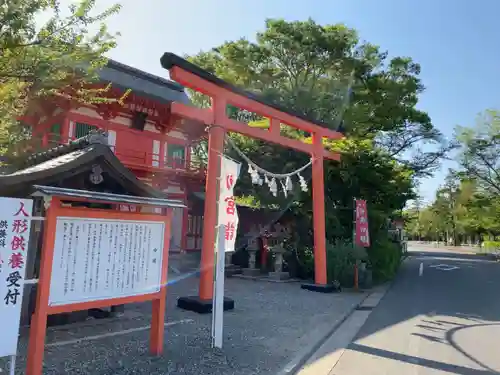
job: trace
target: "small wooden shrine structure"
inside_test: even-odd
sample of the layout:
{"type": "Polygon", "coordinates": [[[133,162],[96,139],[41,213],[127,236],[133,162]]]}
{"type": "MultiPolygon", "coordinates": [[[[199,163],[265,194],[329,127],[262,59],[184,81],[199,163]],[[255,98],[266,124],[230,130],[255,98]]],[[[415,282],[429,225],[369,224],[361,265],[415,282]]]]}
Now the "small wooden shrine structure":
{"type": "MultiPolygon", "coordinates": [[[[0,196],[23,198],[34,197],[34,217],[44,217],[46,213],[46,201],[47,193],[42,193],[39,186],[43,185],[44,189],[54,189],[48,193],[63,196],[60,200],[62,207],[84,207],[90,209],[102,209],[129,212],[131,207],[137,212],[165,215],[169,209],[184,209],[185,205],[181,201],[166,199],[166,194],[150,186],[137,178],[128,168],[123,165],[108,145],[106,132],[93,132],[86,136],[29,157],[23,167],[14,173],[0,176],[0,196]]],[[[39,279],[40,257],[44,227],[44,221],[33,221],[26,266],[26,279],[39,279]]],[[[85,319],[90,315],[96,317],[105,317],[122,310],[121,305],[111,307],[111,311],[96,308],[48,316],[48,325],[63,324],[85,319]]],[[[35,308],[36,284],[26,284],[21,324],[28,324],[35,308]]]]}

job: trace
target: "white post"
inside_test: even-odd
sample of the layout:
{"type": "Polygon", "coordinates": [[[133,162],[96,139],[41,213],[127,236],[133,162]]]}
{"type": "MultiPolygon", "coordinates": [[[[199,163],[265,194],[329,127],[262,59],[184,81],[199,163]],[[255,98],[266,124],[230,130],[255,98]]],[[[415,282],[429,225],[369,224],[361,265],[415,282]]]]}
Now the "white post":
{"type": "Polygon", "coordinates": [[[223,342],[223,323],[224,301],[224,289],[225,267],[225,225],[220,225],[218,229],[217,244],[216,270],[215,274],[214,293],[212,316],[212,334],[213,338],[212,342],[212,346],[221,349],[223,342]]]}
{"type": "Polygon", "coordinates": [[[16,355],[12,355],[10,358],[10,368],[9,375],[15,375],[16,359],[16,355]]]}

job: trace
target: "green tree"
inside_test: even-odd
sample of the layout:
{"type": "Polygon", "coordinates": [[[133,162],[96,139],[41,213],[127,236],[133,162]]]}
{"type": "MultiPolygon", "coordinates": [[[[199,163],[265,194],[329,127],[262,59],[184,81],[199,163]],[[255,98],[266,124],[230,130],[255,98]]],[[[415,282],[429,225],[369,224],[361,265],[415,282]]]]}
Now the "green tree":
{"type": "Polygon", "coordinates": [[[428,209],[433,211],[439,225],[434,228],[434,235],[438,232],[448,238],[452,238],[455,244],[466,242],[478,242],[482,238],[495,238],[499,234],[500,220],[500,210],[498,194],[500,190],[500,116],[497,111],[489,110],[479,116],[474,127],[456,127],[456,144],[459,148],[457,159],[460,169],[448,176],[444,185],[438,191],[435,200],[428,209]]]}
{"type": "Polygon", "coordinates": [[[103,90],[91,90],[87,85],[95,76],[96,71],[107,63],[103,55],[115,46],[115,36],[108,33],[105,22],[108,17],[119,11],[120,5],[115,5],[100,13],[92,15],[96,0],[80,0],[70,6],[68,14],[62,13],[60,0],[9,0],[0,7],[0,155],[8,152],[13,144],[29,136],[29,130],[20,125],[17,120],[21,116],[26,114],[28,103],[32,109],[37,103],[39,98],[55,95],[61,95],[77,101],[92,102],[109,100],[103,94],[103,90]],[[36,21],[41,15],[49,17],[45,24],[38,26],[36,21]]]}
{"type": "Polygon", "coordinates": [[[483,238],[495,238],[500,232],[500,200],[497,195],[486,190],[474,179],[470,179],[463,173],[451,172],[446,178],[445,183],[437,190],[435,199],[417,215],[414,210],[407,210],[406,215],[409,219],[408,227],[411,238],[416,239],[416,227],[420,227],[422,238],[426,240],[450,242],[455,245],[459,245],[463,243],[478,243],[483,238]]]}
{"type": "Polygon", "coordinates": [[[431,208],[425,208],[420,214],[418,218],[422,232],[423,238],[434,241],[438,241],[443,240],[443,227],[442,222],[439,217],[437,212],[431,208]]]}
{"type": "MultiPolygon", "coordinates": [[[[268,99],[302,114],[314,117],[336,130],[342,123],[347,129],[349,136],[371,141],[390,156],[405,164],[418,174],[430,173],[439,163],[440,159],[450,146],[443,140],[442,136],[433,126],[427,114],[414,108],[424,88],[418,77],[420,66],[408,58],[399,57],[388,60],[387,54],[372,44],[360,42],[356,31],[343,25],[319,25],[311,20],[300,22],[287,22],[283,20],[267,20],[265,31],[258,34],[255,43],[242,39],[225,43],[206,52],[187,57],[194,63],[232,83],[258,93],[268,99]],[[435,151],[422,152],[417,146],[423,142],[436,145],[435,151]],[[408,153],[412,153],[411,159],[404,158],[408,153]]],[[[260,118],[256,115],[236,109],[235,116],[246,120],[260,118]]],[[[195,94],[195,100],[202,106],[208,106],[207,97],[195,94]]]]}
{"type": "MultiPolygon", "coordinates": [[[[331,149],[342,153],[341,163],[325,161],[325,192],[327,212],[327,237],[332,243],[341,238],[352,238],[353,197],[368,200],[372,239],[387,236],[387,221],[394,213],[401,212],[407,200],[414,198],[415,178],[432,172],[450,147],[432,124],[428,115],[415,107],[419,95],[424,89],[419,77],[420,67],[409,58],[391,58],[377,46],[359,41],[358,32],[343,25],[320,25],[311,20],[292,22],[281,20],[267,20],[265,31],[258,33],[255,43],[244,39],[227,42],[210,50],[188,57],[190,61],[229,82],[259,94],[269,100],[321,121],[333,129],[345,128],[348,139],[326,145],[331,149]],[[419,146],[424,142],[436,145],[432,152],[423,152],[419,146]]],[[[263,206],[277,206],[290,210],[305,223],[297,226],[302,247],[310,247],[312,239],[310,191],[304,194],[296,192],[290,197],[277,199],[268,194],[265,188],[251,185],[248,175],[244,173],[238,186],[239,194],[256,196],[263,206]]],[[[271,171],[282,173],[293,171],[308,161],[309,156],[239,135],[231,135],[232,139],[253,161],[271,171]]],[[[260,120],[259,115],[232,107],[230,113],[234,118],[245,121],[260,120]]],[[[282,126],[282,134],[307,141],[308,135],[282,126]]],[[[209,106],[209,99],[199,94],[192,94],[198,106],[209,106]]]]}
{"type": "MultiPolygon", "coordinates": [[[[416,193],[414,199],[409,206],[405,209],[403,213],[404,227],[407,235],[414,239],[421,240],[422,234],[419,217],[421,213],[425,208],[424,202],[422,196],[416,193]]],[[[414,189],[417,190],[417,187],[414,189]]]]}
{"type": "Polygon", "coordinates": [[[488,110],[479,117],[475,127],[459,127],[456,129],[457,139],[461,148],[459,156],[459,161],[465,175],[472,179],[477,180],[481,187],[491,192],[500,193],[500,114],[498,111],[488,110]]]}
{"type": "MultiPolygon", "coordinates": [[[[421,141],[434,142],[443,152],[446,147],[439,132],[433,127],[427,114],[414,108],[420,94],[424,89],[418,77],[420,67],[408,58],[394,58],[388,61],[387,54],[369,43],[360,43],[356,31],[341,25],[319,25],[311,20],[300,22],[287,22],[283,20],[267,20],[265,31],[258,34],[255,43],[243,39],[226,43],[211,50],[188,57],[192,62],[228,81],[260,94],[266,98],[306,115],[312,116],[336,130],[342,123],[347,129],[348,141],[334,147],[343,148],[342,152],[359,152],[363,162],[367,160],[363,153],[379,154],[383,162],[398,160],[397,167],[412,178],[418,174],[429,172],[438,162],[435,152],[425,153],[419,151],[417,147],[421,141]],[[418,153],[411,161],[404,160],[404,155],[414,151],[418,153]]],[[[240,136],[233,136],[238,145],[256,161],[264,163],[269,170],[292,170],[306,161],[308,156],[240,136]]],[[[239,118],[259,118],[255,115],[235,108],[233,115],[239,118]]],[[[200,106],[208,105],[207,97],[195,94],[194,98],[200,106]]],[[[301,133],[283,129],[290,136],[301,137],[301,133]]],[[[352,168],[347,166],[343,172],[345,178],[352,168]]],[[[366,171],[373,171],[373,165],[367,164],[366,171]]],[[[253,188],[245,184],[245,190],[253,188]]],[[[338,169],[334,162],[333,169],[338,169]]]]}

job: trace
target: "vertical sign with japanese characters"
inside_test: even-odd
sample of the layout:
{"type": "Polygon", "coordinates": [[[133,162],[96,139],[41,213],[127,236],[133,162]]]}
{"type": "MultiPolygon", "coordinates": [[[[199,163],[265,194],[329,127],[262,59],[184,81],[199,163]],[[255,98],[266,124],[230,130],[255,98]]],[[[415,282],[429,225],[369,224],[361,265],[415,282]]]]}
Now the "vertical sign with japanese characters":
{"type": "Polygon", "coordinates": [[[220,190],[218,212],[218,226],[223,225],[225,228],[225,252],[230,252],[235,250],[235,246],[238,224],[239,220],[236,206],[234,198],[234,188],[239,175],[241,164],[229,159],[222,157],[221,166],[221,173],[220,190]]]}
{"type": "Polygon", "coordinates": [[[356,245],[364,247],[369,247],[370,243],[368,221],[367,205],[365,200],[355,200],[355,218],[356,216],[355,241],[356,245]]]}
{"type": "Polygon", "coordinates": [[[33,205],[32,200],[0,197],[0,320],[3,324],[2,335],[0,342],[0,357],[16,355],[23,293],[23,286],[25,275],[25,268],[30,232],[32,209],[33,205]]]}

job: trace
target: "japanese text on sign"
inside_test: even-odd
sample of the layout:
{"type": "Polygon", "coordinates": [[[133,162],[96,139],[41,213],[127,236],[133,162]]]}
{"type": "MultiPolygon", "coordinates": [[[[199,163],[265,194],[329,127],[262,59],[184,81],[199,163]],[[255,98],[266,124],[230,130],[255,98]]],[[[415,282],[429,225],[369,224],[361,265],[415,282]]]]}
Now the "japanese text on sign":
{"type": "Polygon", "coordinates": [[[222,157],[221,166],[221,173],[220,190],[218,212],[218,225],[224,225],[225,229],[225,252],[235,251],[235,245],[239,220],[234,195],[234,188],[238,178],[241,164],[235,162],[235,161],[222,157]]]}
{"type": "Polygon", "coordinates": [[[5,323],[2,332],[2,340],[0,340],[0,357],[15,355],[17,348],[18,337],[26,263],[29,241],[31,223],[32,201],[27,199],[0,198],[0,297],[0,320],[5,323]]]}
{"type": "Polygon", "coordinates": [[[56,234],[49,300],[51,306],[155,293],[159,291],[161,286],[164,242],[165,223],[127,220],[113,220],[85,218],[57,217],[56,234]]]}
{"type": "Polygon", "coordinates": [[[369,247],[370,245],[369,231],[368,220],[367,206],[365,200],[355,200],[355,214],[356,218],[355,231],[355,241],[356,245],[364,247],[369,247]]]}

